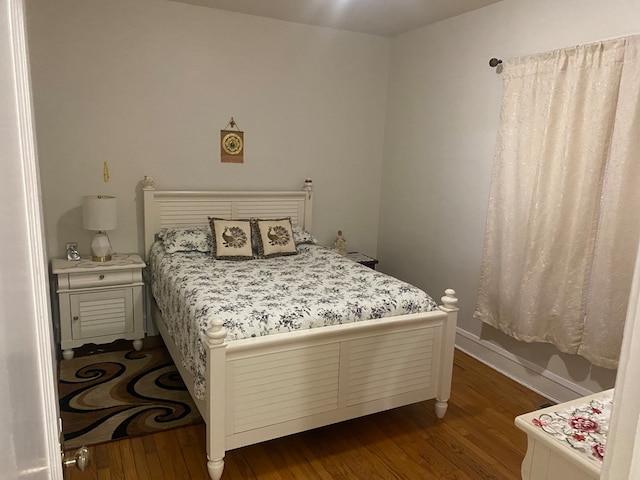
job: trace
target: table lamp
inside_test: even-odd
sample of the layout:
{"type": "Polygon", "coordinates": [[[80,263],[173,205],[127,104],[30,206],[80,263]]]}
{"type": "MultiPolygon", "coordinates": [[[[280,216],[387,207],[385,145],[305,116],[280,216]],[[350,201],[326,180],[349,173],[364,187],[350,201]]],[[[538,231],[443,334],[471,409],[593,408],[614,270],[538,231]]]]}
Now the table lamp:
{"type": "Polygon", "coordinates": [[[105,232],[109,230],[115,230],[117,223],[117,210],[116,197],[103,195],[83,196],[83,228],[87,230],[92,230],[97,232],[93,239],[91,244],[92,260],[98,262],[106,262],[111,260],[112,249],[108,235],[105,232]]]}

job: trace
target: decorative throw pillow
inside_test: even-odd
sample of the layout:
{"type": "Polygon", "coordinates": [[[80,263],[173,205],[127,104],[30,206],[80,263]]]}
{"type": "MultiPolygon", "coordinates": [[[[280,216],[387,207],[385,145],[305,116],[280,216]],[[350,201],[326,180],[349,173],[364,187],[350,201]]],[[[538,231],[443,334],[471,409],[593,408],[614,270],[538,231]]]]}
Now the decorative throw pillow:
{"type": "Polygon", "coordinates": [[[216,259],[223,260],[248,260],[253,258],[251,235],[251,222],[248,220],[227,220],[216,218],[209,218],[212,235],[212,254],[216,259]]]}
{"type": "Polygon", "coordinates": [[[189,227],[183,227],[165,228],[160,231],[158,237],[162,240],[166,253],[172,253],[183,251],[191,251],[210,252],[212,248],[211,232],[209,227],[203,226],[191,226],[189,227]]]}
{"type": "Polygon", "coordinates": [[[292,229],[293,231],[293,235],[294,241],[296,245],[305,244],[317,244],[317,239],[310,233],[305,230],[299,225],[293,225],[292,229]]]}
{"type": "Polygon", "coordinates": [[[291,222],[290,218],[268,220],[256,219],[251,220],[252,229],[258,245],[258,255],[262,258],[269,258],[287,255],[294,255],[298,253],[294,240],[291,222]]]}

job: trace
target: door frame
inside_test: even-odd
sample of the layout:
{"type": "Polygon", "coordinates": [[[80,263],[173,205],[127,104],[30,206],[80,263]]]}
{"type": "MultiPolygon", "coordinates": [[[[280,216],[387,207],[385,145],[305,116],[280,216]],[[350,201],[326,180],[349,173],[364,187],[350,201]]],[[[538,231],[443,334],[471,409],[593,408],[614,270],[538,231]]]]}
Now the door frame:
{"type": "Polygon", "coordinates": [[[2,386],[5,392],[0,398],[5,413],[0,420],[0,427],[7,439],[11,438],[12,447],[0,453],[4,471],[9,477],[20,478],[63,480],[60,444],[60,426],[56,374],[57,363],[55,355],[48,276],[48,262],[45,250],[42,207],[35,136],[26,31],[25,0],[3,0],[0,5],[0,122],[3,126],[0,136],[0,152],[3,158],[2,192],[0,198],[4,203],[3,228],[12,235],[13,241],[6,236],[0,236],[0,248],[3,252],[0,285],[8,294],[1,298],[0,311],[4,325],[0,326],[0,330],[7,335],[5,342],[13,341],[13,345],[0,353],[0,366],[7,378],[7,384],[2,386]],[[21,338],[18,343],[11,337],[27,334],[29,338],[21,338]]]}

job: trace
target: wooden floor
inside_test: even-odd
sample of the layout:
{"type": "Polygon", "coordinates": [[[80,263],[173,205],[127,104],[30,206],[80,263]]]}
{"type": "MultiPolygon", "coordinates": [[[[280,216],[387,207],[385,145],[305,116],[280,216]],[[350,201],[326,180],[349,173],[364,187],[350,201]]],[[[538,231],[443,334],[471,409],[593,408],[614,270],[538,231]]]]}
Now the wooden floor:
{"type": "MultiPolygon", "coordinates": [[[[434,415],[434,401],[428,401],[378,414],[227,452],[223,480],[267,479],[272,480],[373,480],[377,479],[520,480],[520,465],[526,451],[526,436],[513,425],[516,416],[536,409],[547,400],[461,352],[456,350],[452,394],[446,416],[439,421],[434,415]]],[[[207,480],[204,424],[141,437],[132,438],[89,447],[92,458],[87,470],[66,469],[67,480],[164,479],[207,480]]]]}

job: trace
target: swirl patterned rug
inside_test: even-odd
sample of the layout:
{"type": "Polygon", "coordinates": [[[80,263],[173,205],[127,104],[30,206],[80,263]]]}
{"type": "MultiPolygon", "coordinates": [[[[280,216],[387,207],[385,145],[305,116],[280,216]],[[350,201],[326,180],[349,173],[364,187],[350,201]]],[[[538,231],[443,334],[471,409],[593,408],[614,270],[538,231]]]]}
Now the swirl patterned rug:
{"type": "Polygon", "coordinates": [[[91,445],[125,437],[149,434],[154,432],[203,422],[172,360],[163,346],[139,351],[121,351],[102,353],[60,361],[59,388],[60,407],[66,448],[75,448],[82,445],[91,445]]]}

